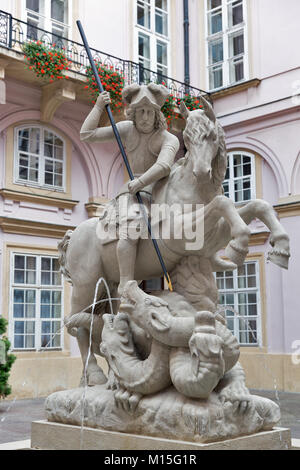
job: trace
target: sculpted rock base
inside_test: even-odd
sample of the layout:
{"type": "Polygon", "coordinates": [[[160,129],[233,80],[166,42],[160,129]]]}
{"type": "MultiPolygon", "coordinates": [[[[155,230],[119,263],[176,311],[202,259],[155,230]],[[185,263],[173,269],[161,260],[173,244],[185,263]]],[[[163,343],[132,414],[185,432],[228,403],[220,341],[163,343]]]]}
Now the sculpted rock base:
{"type": "MultiPolygon", "coordinates": [[[[221,404],[216,393],[212,392],[208,400],[186,398],[171,387],[157,394],[149,395],[142,398],[134,412],[124,409],[120,403],[116,406],[113,391],[106,389],[105,384],[87,388],[84,403],[84,426],[89,427],[135,434],[196,442],[211,442],[254,433],[263,430],[270,430],[280,420],[280,411],[278,405],[265,398],[251,395],[251,404],[246,411],[235,410],[231,402],[221,404]]],[[[53,393],[46,399],[46,413],[48,421],[73,425],[81,426],[84,388],[53,393]]]]}

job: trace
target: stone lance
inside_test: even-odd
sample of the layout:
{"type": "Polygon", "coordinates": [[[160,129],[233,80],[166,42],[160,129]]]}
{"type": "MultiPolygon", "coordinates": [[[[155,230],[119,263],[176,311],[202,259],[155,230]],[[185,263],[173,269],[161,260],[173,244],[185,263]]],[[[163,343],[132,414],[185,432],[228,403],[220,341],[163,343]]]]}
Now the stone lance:
{"type": "MultiPolygon", "coordinates": [[[[143,202],[141,196],[137,191],[136,196],[141,208],[148,228],[148,232],[151,238],[154,247],[160,262],[169,290],[173,291],[171,280],[166,268],[165,264],[158,246],[157,241],[153,236],[150,222],[144,207],[143,202]]],[[[105,107],[115,136],[124,162],[128,173],[131,180],[133,180],[134,176],[131,169],[121,138],[116,125],[109,105],[107,104],[105,107]]],[[[88,58],[96,81],[96,82],[100,92],[102,93],[104,90],[96,67],[88,44],[87,39],[80,20],[76,21],[88,58]]]]}

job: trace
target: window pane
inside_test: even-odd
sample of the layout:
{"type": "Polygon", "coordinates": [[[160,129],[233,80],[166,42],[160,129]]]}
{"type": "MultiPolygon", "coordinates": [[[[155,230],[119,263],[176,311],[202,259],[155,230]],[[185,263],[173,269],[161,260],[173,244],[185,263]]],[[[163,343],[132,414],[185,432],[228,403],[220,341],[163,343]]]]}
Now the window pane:
{"type": "Polygon", "coordinates": [[[33,335],[26,335],[25,338],[25,348],[29,348],[31,349],[35,348],[35,339],[33,335]]]}
{"type": "Polygon", "coordinates": [[[14,340],[14,346],[16,349],[23,348],[24,348],[24,336],[22,335],[15,335],[14,340]]]}
{"type": "Polygon", "coordinates": [[[59,305],[53,305],[52,308],[52,318],[61,318],[61,306],[59,305]]]}
{"type": "Polygon", "coordinates": [[[24,290],[15,289],[14,292],[14,303],[24,303],[24,290]]]}
{"type": "Polygon", "coordinates": [[[231,84],[238,82],[244,79],[244,61],[242,60],[238,60],[240,61],[230,61],[230,80],[231,84]]]}
{"type": "MultiPolygon", "coordinates": [[[[19,131],[18,148],[21,152],[22,151],[28,152],[29,148],[29,139],[24,137],[24,133],[23,131],[19,131]]],[[[27,133],[26,135],[28,135],[27,133]]]]}
{"type": "Polygon", "coordinates": [[[43,305],[45,304],[41,305],[41,318],[50,318],[51,315],[50,310],[51,310],[50,305],[43,305]]]}
{"type": "Polygon", "coordinates": [[[14,273],[14,282],[19,284],[23,284],[25,281],[25,272],[20,270],[15,270],[14,273]]]}
{"type": "Polygon", "coordinates": [[[26,324],[26,325],[25,329],[27,334],[34,334],[35,332],[35,322],[31,321],[27,321],[26,324]]]}
{"type": "Polygon", "coordinates": [[[24,334],[24,322],[22,321],[15,321],[14,332],[17,334],[24,334]]]}
{"type": "Polygon", "coordinates": [[[210,69],[210,89],[212,89],[219,88],[223,86],[223,70],[222,65],[221,67],[213,68],[210,69]]]}
{"type": "Polygon", "coordinates": [[[47,156],[53,158],[53,146],[49,144],[45,144],[44,148],[44,152],[45,156],[47,156]]]}
{"type": "Polygon", "coordinates": [[[39,154],[40,140],[40,130],[35,128],[32,128],[30,131],[29,150],[32,153],[39,154]]]}
{"type": "Polygon", "coordinates": [[[52,296],[52,302],[55,304],[61,304],[61,291],[53,291],[52,296]]]}
{"type": "Polygon", "coordinates": [[[166,44],[159,41],[157,41],[157,62],[160,64],[167,66],[167,46],[166,44]]]}
{"type": "Polygon", "coordinates": [[[26,0],[26,8],[31,10],[35,12],[39,12],[39,0],[26,0]]]}
{"type": "MultiPolygon", "coordinates": [[[[54,157],[57,159],[62,160],[63,158],[63,147],[61,147],[55,146],[54,149],[54,157]]],[[[61,165],[62,167],[62,164],[61,165]]]]}
{"type": "Polygon", "coordinates": [[[243,5],[241,0],[238,0],[229,5],[229,25],[230,27],[234,26],[243,22],[243,5]]]}
{"type": "Polygon", "coordinates": [[[42,290],[41,293],[41,303],[44,304],[50,304],[50,298],[51,292],[47,290],[42,290]]]}
{"type": "Polygon", "coordinates": [[[138,24],[148,29],[150,29],[150,7],[149,2],[146,0],[144,1],[138,1],[137,4],[137,20],[138,24]]]}
{"type": "Polygon", "coordinates": [[[42,324],[42,333],[50,333],[51,331],[51,323],[50,321],[48,322],[43,321],[42,324]]]}
{"type": "Polygon", "coordinates": [[[209,63],[212,64],[223,61],[223,41],[221,38],[220,40],[214,41],[209,43],[209,63]]]}
{"type": "Polygon", "coordinates": [[[208,18],[208,34],[211,35],[215,34],[223,30],[222,21],[222,12],[221,10],[217,10],[217,12],[211,13],[209,13],[208,18]]]}
{"type": "Polygon", "coordinates": [[[149,59],[150,59],[150,38],[140,33],[139,36],[139,55],[144,58],[149,59]]]}
{"type": "Polygon", "coordinates": [[[61,285],[61,275],[62,274],[54,272],[56,273],[52,273],[52,285],[61,285]]]}
{"type": "Polygon", "coordinates": [[[16,318],[23,318],[24,316],[24,305],[22,304],[16,304],[16,302],[13,306],[13,316],[16,318]]]}
{"type": "Polygon", "coordinates": [[[51,173],[46,172],[45,175],[45,184],[49,185],[53,185],[54,175],[51,173]]]}
{"type": "Polygon", "coordinates": [[[67,8],[68,2],[65,0],[51,0],[51,18],[56,20],[62,23],[67,23],[67,8]]]}
{"type": "Polygon", "coordinates": [[[15,268],[24,269],[25,265],[25,257],[22,255],[15,255],[14,258],[15,264],[15,268]]]}
{"type": "Polygon", "coordinates": [[[213,9],[217,7],[221,6],[222,2],[222,0],[208,0],[207,5],[208,10],[213,9]]]}
{"type": "Polygon", "coordinates": [[[242,32],[237,33],[239,34],[231,35],[229,38],[229,56],[232,57],[239,55],[244,53],[244,33],[242,32]]]}
{"type": "Polygon", "coordinates": [[[50,271],[51,269],[51,259],[49,258],[43,258],[42,256],[41,261],[41,266],[42,270],[45,270],[50,271]]]}
{"type": "Polygon", "coordinates": [[[165,11],[167,11],[167,5],[168,7],[167,0],[155,0],[155,5],[156,7],[165,11]]]}
{"type": "Polygon", "coordinates": [[[35,316],[35,305],[31,304],[27,304],[26,306],[25,304],[25,313],[26,311],[25,316],[27,318],[34,318],[35,316]]]}
{"type": "Polygon", "coordinates": [[[50,341],[50,335],[42,335],[41,338],[41,347],[45,347],[48,346],[48,345],[50,341]]]}
{"type": "Polygon", "coordinates": [[[62,176],[60,175],[55,174],[54,177],[54,186],[58,187],[62,187],[62,176]]]}
{"type": "Polygon", "coordinates": [[[161,35],[167,36],[168,34],[168,15],[165,13],[156,10],[155,17],[155,29],[156,33],[163,34],[161,35]]]}

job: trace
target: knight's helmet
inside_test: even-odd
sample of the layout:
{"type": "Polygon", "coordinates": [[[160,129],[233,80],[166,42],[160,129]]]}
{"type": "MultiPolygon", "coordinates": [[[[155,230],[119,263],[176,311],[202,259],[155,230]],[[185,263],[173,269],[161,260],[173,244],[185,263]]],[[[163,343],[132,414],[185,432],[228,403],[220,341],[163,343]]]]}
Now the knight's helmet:
{"type": "Polygon", "coordinates": [[[141,85],[135,84],[129,85],[124,88],[122,92],[123,103],[131,108],[139,107],[145,105],[149,105],[160,111],[170,93],[165,86],[152,83],[147,85],[141,85]]]}

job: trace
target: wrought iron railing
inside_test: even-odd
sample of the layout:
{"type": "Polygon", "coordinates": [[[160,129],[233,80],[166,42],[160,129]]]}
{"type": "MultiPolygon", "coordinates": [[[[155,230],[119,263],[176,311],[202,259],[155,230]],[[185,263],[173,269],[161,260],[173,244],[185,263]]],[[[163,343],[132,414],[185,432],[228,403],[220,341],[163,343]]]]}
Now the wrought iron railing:
{"type": "MultiPolygon", "coordinates": [[[[64,53],[70,62],[69,70],[85,76],[89,63],[88,58],[83,45],[69,39],[42,29],[33,24],[15,18],[9,13],[0,10],[0,46],[13,50],[22,55],[22,45],[27,42],[39,40],[46,45],[54,45],[58,48],[64,49],[64,53]]],[[[187,84],[146,68],[142,65],[132,61],[122,59],[91,48],[93,59],[105,66],[110,67],[124,76],[125,84],[139,83],[139,84],[152,82],[164,84],[176,98],[182,98],[187,94],[197,97],[201,94],[209,95],[209,93],[198,88],[193,87],[187,84]]]]}

